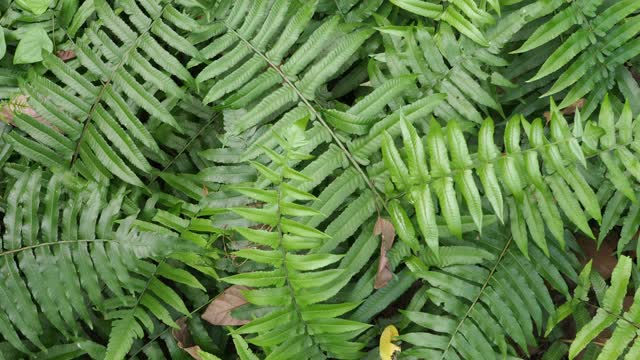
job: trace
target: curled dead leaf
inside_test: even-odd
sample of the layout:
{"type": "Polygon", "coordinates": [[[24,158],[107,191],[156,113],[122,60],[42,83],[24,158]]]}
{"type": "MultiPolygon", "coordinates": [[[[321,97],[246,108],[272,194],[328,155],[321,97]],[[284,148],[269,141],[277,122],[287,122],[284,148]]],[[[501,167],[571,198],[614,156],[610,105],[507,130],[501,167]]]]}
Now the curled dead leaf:
{"type": "Polygon", "coordinates": [[[244,320],[236,319],[231,316],[231,311],[247,303],[247,301],[242,294],[242,291],[251,290],[248,287],[239,285],[233,285],[226,289],[210,303],[205,311],[202,315],[201,318],[214,325],[227,325],[232,326],[243,325],[249,322],[248,320],[244,320]]]}
{"type": "Polygon", "coordinates": [[[200,350],[201,350],[199,346],[195,344],[188,329],[187,322],[187,318],[181,318],[176,321],[179,327],[178,329],[172,329],[171,333],[177,343],[178,347],[188,353],[193,358],[197,360],[202,360],[199,354],[200,350]]]}
{"type": "Polygon", "coordinates": [[[70,50],[58,50],[56,53],[57,57],[66,62],[67,61],[76,58],[76,54],[74,51],[70,50]]]}
{"type": "Polygon", "coordinates": [[[376,275],[374,283],[374,288],[379,289],[385,287],[388,283],[393,277],[393,272],[389,268],[388,259],[386,254],[381,254],[376,275]]]}
{"type": "Polygon", "coordinates": [[[195,346],[185,348],[181,348],[186,352],[190,355],[190,356],[196,360],[202,360],[201,356],[199,354],[201,350],[199,346],[195,345],[195,346]]]}
{"type": "Polygon", "coordinates": [[[380,255],[377,272],[374,283],[374,289],[380,289],[387,285],[389,281],[393,278],[393,273],[389,267],[389,262],[387,257],[387,253],[394,243],[395,237],[395,230],[392,223],[389,220],[379,217],[374,227],[374,235],[381,235],[380,255]]]}
{"type": "Polygon", "coordinates": [[[374,229],[374,235],[381,235],[382,241],[381,246],[387,250],[389,250],[393,244],[395,239],[395,230],[392,223],[388,220],[384,218],[379,217],[376,222],[374,229]]]}

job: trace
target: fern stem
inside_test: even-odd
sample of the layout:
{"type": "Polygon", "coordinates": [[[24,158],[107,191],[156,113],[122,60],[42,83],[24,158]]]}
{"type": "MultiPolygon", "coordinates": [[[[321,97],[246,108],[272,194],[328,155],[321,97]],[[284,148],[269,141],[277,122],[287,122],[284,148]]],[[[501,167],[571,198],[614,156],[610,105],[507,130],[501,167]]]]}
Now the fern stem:
{"type": "Polygon", "coordinates": [[[611,312],[604,308],[586,301],[580,300],[578,300],[582,303],[586,304],[586,305],[591,307],[596,310],[602,310],[608,314],[613,316],[617,318],[619,320],[623,320],[636,328],[636,329],[640,330],[640,324],[631,321],[624,317],[617,314],[611,312]]]}
{"type": "MultiPolygon", "coordinates": [[[[604,347],[606,343],[599,341],[591,341],[591,343],[601,347],[604,347]]],[[[561,342],[568,344],[571,344],[575,341],[572,339],[562,339],[561,342]]]]}
{"type": "MultiPolygon", "coordinates": [[[[111,240],[92,239],[90,240],[67,240],[51,242],[41,243],[2,252],[0,252],[0,257],[10,255],[21,252],[26,251],[37,248],[50,246],[61,245],[73,244],[80,243],[105,243],[109,242],[114,243],[119,243],[119,241],[111,240]]],[[[128,244],[128,246],[137,246],[132,244],[128,244]]]]}
{"type": "MultiPolygon", "coordinates": [[[[42,247],[52,247],[56,245],[67,245],[81,243],[113,243],[120,244],[122,241],[115,240],[93,239],[83,239],[79,240],[65,240],[50,242],[40,243],[36,244],[15,249],[8,250],[0,253],[0,257],[14,254],[42,247]]],[[[134,243],[127,243],[126,245],[131,247],[140,246],[147,246],[145,245],[138,245],[134,243]]]]}

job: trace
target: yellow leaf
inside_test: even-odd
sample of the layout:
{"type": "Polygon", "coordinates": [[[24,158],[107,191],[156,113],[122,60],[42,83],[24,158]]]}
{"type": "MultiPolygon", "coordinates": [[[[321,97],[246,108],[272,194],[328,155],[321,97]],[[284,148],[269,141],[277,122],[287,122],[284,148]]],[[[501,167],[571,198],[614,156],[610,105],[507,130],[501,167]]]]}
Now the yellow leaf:
{"type": "Polygon", "coordinates": [[[381,360],[392,360],[394,352],[402,351],[400,347],[392,343],[393,338],[399,335],[397,328],[393,325],[388,325],[384,330],[380,338],[379,347],[379,351],[381,360]]]}

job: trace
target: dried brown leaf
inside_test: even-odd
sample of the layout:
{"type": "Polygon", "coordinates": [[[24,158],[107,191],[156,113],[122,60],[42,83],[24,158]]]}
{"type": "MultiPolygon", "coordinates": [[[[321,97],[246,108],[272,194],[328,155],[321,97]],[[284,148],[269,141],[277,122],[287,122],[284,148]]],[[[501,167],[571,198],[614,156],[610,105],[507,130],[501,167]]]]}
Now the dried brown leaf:
{"type": "Polygon", "coordinates": [[[385,249],[385,252],[390,249],[394,242],[396,233],[392,223],[388,220],[384,218],[379,217],[376,222],[374,229],[374,235],[381,235],[381,247],[385,249]]]}
{"type": "Polygon", "coordinates": [[[248,287],[239,285],[234,285],[228,288],[211,302],[201,317],[208,322],[214,325],[231,325],[229,326],[243,325],[249,322],[248,320],[244,320],[236,319],[231,316],[231,311],[247,303],[247,301],[244,297],[241,292],[247,290],[251,290],[248,287]]]}
{"type": "Polygon", "coordinates": [[[56,52],[57,57],[66,62],[67,61],[76,58],[76,54],[74,51],[70,50],[60,50],[56,52]]]}
{"type": "Polygon", "coordinates": [[[381,254],[376,275],[374,283],[374,288],[379,289],[385,287],[388,283],[393,277],[393,272],[389,268],[388,259],[386,254],[381,254]]]}
{"type": "Polygon", "coordinates": [[[187,322],[187,318],[181,318],[176,321],[180,329],[172,329],[171,333],[177,343],[178,347],[186,352],[191,355],[191,357],[197,360],[201,360],[201,357],[199,355],[200,347],[195,344],[188,329],[187,322]]]}
{"type": "Polygon", "coordinates": [[[185,351],[193,358],[196,360],[202,360],[201,355],[200,357],[199,353],[201,350],[201,348],[197,345],[194,346],[186,348],[181,348],[185,351]]]}
{"type": "Polygon", "coordinates": [[[187,326],[187,319],[183,317],[177,320],[176,323],[179,327],[178,329],[172,329],[171,332],[172,335],[178,344],[180,348],[191,346],[194,344],[187,326]]]}
{"type": "MultiPolygon", "coordinates": [[[[570,115],[575,113],[577,109],[581,109],[584,105],[585,101],[584,97],[577,100],[577,101],[565,108],[560,111],[563,115],[570,115]]],[[[544,116],[547,122],[549,122],[551,118],[551,114],[548,110],[547,112],[544,112],[544,116]]]]}
{"type": "Polygon", "coordinates": [[[47,120],[30,106],[28,102],[29,96],[25,95],[19,95],[14,97],[7,103],[3,104],[0,108],[0,120],[1,120],[11,125],[15,125],[13,121],[15,114],[24,114],[30,116],[45,125],[60,133],[63,133],[58,128],[54,126],[47,120]]]}
{"type": "Polygon", "coordinates": [[[374,283],[374,289],[384,288],[393,277],[393,273],[389,267],[389,262],[387,257],[387,253],[394,243],[396,233],[392,223],[389,220],[379,217],[374,227],[374,235],[381,235],[380,255],[377,272],[374,283]]]}

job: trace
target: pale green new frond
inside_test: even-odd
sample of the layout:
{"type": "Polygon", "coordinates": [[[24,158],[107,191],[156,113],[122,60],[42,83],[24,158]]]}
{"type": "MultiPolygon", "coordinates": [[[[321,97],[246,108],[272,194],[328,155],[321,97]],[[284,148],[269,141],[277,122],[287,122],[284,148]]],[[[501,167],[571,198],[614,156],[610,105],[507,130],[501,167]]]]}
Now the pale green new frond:
{"type": "MultiPolygon", "coordinates": [[[[415,210],[420,231],[432,251],[437,252],[438,233],[433,221],[437,208],[444,217],[450,232],[460,235],[460,208],[464,205],[474,220],[478,231],[482,231],[483,208],[481,198],[486,198],[494,214],[501,218],[508,215],[501,212],[506,207],[516,243],[526,256],[529,237],[548,255],[545,226],[563,248],[564,244],[564,227],[560,211],[580,230],[592,237],[585,214],[600,222],[602,217],[595,187],[588,183],[584,173],[586,158],[590,158],[589,166],[605,166],[606,174],[603,181],[610,184],[632,201],[636,199],[629,180],[622,175],[625,170],[633,174],[638,160],[633,148],[632,120],[627,106],[617,120],[606,97],[598,121],[586,123],[603,131],[597,134],[588,134],[586,129],[580,131],[582,138],[573,137],[572,130],[553,103],[548,139],[541,121],[537,119],[530,123],[519,117],[512,118],[507,124],[504,133],[505,150],[500,156],[493,139],[493,122],[487,119],[481,127],[477,154],[470,153],[464,136],[456,122],[449,122],[445,130],[433,119],[424,146],[409,135],[416,132],[408,122],[403,122],[403,126],[411,131],[404,131],[406,160],[401,156],[391,136],[385,138],[382,153],[386,168],[399,194],[409,200],[415,210]],[[523,144],[521,133],[523,129],[529,144],[523,144]],[[415,164],[416,153],[421,154],[423,161],[415,164]],[[462,202],[455,194],[461,194],[462,202]],[[404,161],[409,163],[408,171],[404,161]],[[561,201],[554,202],[553,197],[561,201]]],[[[603,223],[604,235],[613,225],[608,211],[603,223]]],[[[413,227],[410,222],[405,227],[413,227]]]]}
{"type": "Polygon", "coordinates": [[[351,347],[343,347],[344,343],[366,329],[369,325],[337,317],[356,307],[352,304],[322,304],[340,291],[354,274],[341,267],[333,269],[335,263],[341,260],[343,256],[329,253],[324,247],[333,236],[302,223],[299,219],[312,218],[321,214],[316,208],[294,202],[298,199],[314,199],[312,195],[291,185],[312,180],[290,167],[291,161],[301,154],[300,149],[306,141],[297,134],[304,132],[307,118],[296,122],[281,135],[275,136],[284,150],[282,154],[268,153],[278,168],[271,169],[257,162],[252,163],[259,173],[273,183],[273,188],[263,190],[255,188],[234,186],[234,190],[264,204],[259,208],[231,208],[233,212],[252,223],[262,224],[264,230],[237,228],[238,233],[253,243],[259,244],[269,249],[240,249],[233,255],[272,267],[273,271],[256,276],[241,273],[222,279],[227,282],[249,286],[254,289],[244,292],[244,297],[252,304],[269,307],[271,314],[234,330],[238,334],[256,334],[246,341],[263,348],[268,358],[290,358],[296,354],[315,354],[337,358],[354,358],[365,345],[353,342],[351,347]],[[265,321],[270,324],[267,329],[265,321]]]}

